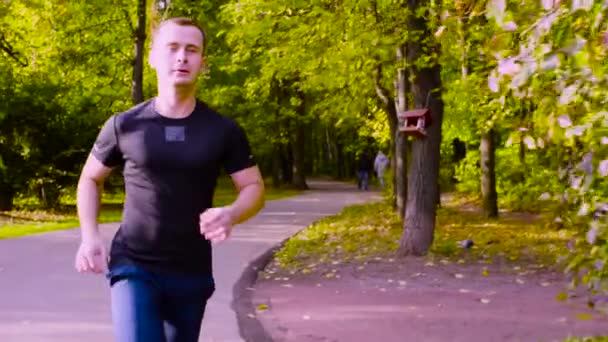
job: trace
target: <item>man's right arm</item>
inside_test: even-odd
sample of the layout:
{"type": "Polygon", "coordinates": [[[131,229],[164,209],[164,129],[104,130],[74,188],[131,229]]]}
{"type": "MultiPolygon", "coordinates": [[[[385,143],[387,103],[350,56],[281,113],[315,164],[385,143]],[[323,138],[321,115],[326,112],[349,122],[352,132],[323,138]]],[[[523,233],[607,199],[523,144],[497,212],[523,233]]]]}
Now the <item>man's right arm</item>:
{"type": "Polygon", "coordinates": [[[99,233],[97,220],[99,212],[101,194],[105,178],[110,174],[112,169],[105,166],[95,157],[90,154],[87,159],[84,166],[78,183],[77,192],[77,209],[81,227],[82,241],[98,237],[99,233]]]}

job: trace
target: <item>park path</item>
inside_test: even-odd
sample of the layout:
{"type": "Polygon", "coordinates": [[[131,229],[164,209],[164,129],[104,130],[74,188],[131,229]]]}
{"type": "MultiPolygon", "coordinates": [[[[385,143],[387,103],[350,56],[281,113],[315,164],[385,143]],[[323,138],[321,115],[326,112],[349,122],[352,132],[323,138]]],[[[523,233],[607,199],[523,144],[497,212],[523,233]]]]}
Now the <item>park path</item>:
{"type": "MultiPolygon", "coordinates": [[[[79,243],[79,233],[77,228],[0,241],[0,342],[72,342],[91,342],[112,341],[112,336],[108,286],[104,276],[78,274],[73,267],[73,257],[79,243]]],[[[279,243],[320,218],[338,213],[346,206],[380,199],[378,193],[357,191],[355,185],[319,180],[308,182],[311,190],[290,198],[267,202],[265,208],[254,218],[236,228],[230,240],[214,248],[214,267],[217,289],[208,306],[200,341],[242,342],[236,315],[232,308],[235,285],[249,264],[264,254],[279,243]]],[[[117,229],[117,224],[105,224],[101,229],[108,242],[117,229]]]]}

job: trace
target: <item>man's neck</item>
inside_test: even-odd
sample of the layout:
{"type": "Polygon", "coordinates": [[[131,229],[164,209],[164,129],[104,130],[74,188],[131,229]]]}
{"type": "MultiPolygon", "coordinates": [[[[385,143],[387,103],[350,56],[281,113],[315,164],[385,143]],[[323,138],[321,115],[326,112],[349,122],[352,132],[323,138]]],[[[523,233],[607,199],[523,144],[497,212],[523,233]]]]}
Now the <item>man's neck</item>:
{"type": "Polygon", "coordinates": [[[160,91],[154,103],[155,109],[160,115],[171,118],[184,118],[188,116],[193,112],[196,105],[196,99],[194,93],[194,89],[188,89],[171,88],[160,91]]]}

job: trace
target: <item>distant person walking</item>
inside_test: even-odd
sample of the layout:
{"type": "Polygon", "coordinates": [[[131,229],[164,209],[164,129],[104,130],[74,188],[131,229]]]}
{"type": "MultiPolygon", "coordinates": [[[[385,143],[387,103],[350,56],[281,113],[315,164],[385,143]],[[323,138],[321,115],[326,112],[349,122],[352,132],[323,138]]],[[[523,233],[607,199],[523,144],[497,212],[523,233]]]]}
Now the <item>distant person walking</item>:
{"type": "Polygon", "coordinates": [[[380,183],[381,188],[385,187],[384,175],[385,175],[386,170],[390,164],[390,161],[388,157],[381,151],[379,151],[375,158],[374,163],[374,170],[380,183]]]}
{"type": "Polygon", "coordinates": [[[365,150],[360,155],[357,161],[357,166],[358,188],[361,190],[368,190],[369,186],[369,180],[370,176],[373,171],[373,160],[365,150]]]}
{"type": "Polygon", "coordinates": [[[236,122],[215,112],[195,97],[197,79],[203,68],[206,39],[204,31],[192,20],[185,18],[172,18],[162,22],[153,34],[149,60],[151,67],[156,71],[158,82],[158,96],[109,118],[99,133],[85,164],[78,184],[77,201],[82,240],[75,259],[75,267],[80,272],[107,273],[110,287],[112,315],[117,342],[198,342],[206,302],[216,290],[212,270],[211,245],[227,239],[235,225],[255,215],[263,206],[264,185],[260,172],[252,155],[246,134],[236,122]],[[109,257],[99,231],[97,220],[100,205],[99,200],[104,179],[119,165],[123,170],[126,196],[121,226],[112,241],[109,257]],[[212,199],[221,169],[230,175],[238,191],[238,197],[231,205],[213,208],[212,199]]]}

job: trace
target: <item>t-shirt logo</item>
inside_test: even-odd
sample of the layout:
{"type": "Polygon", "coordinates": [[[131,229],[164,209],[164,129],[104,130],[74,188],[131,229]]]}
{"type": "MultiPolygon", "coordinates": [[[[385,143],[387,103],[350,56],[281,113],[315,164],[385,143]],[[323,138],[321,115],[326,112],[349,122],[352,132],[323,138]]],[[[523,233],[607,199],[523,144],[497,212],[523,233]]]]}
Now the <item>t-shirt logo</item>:
{"type": "Polygon", "coordinates": [[[183,126],[166,126],[165,129],[165,140],[168,142],[181,142],[185,141],[185,127],[183,126]]]}

